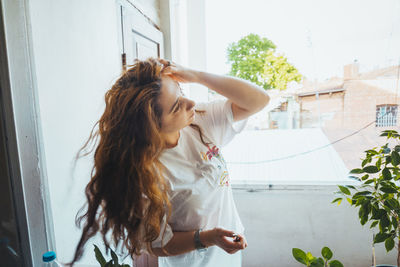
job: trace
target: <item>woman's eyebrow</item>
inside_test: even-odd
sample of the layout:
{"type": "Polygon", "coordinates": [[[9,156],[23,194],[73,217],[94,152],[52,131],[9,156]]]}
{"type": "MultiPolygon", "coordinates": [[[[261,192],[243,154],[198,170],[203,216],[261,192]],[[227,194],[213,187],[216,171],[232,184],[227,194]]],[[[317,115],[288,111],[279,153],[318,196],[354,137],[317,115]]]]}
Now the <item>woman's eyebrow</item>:
{"type": "MultiPolygon", "coordinates": [[[[171,108],[169,112],[170,113],[171,113],[178,102],[179,100],[179,96],[171,108]]],[[[181,93],[183,93],[182,88],[181,88],[179,83],[175,81],[177,84],[179,88],[181,93]]]]}
{"type": "Polygon", "coordinates": [[[174,108],[177,104],[179,100],[179,96],[171,108],[169,112],[170,114],[172,112],[174,108]]]}

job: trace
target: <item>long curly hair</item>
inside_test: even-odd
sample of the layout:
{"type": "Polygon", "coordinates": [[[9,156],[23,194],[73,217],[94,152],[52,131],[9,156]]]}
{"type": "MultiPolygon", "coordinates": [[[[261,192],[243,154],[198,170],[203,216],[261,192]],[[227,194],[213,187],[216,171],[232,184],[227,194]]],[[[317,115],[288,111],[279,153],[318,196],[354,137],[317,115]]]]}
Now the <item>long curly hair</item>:
{"type": "MultiPolygon", "coordinates": [[[[164,167],[158,159],[165,147],[165,143],[160,135],[162,110],[159,101],[162,86],[161,73],[165,66],[157,59],[153,58],[141,61],[137,60],[124,72],[105,95],[105,110],[98,122],[93,126],[89,138],[77,154],[75,160],[90,154],[95,147],[94,158],[94,163],[91,173],[91,178],[85,189],[87,201],[78,213],[76,219],[76,223],[79,228],[84,220],[83,230],[72,261],[67,265],[71,266],[82,257],[84,247],[87,241],[100,231],[107,251],[110,246],[106,236],[110,230],[112,234],[112,240],[117,247],[121,241],[133,259],[135,255],[140,255],[140,249],[145,246],[152,255],[151,242],[157,239],[161,231],[161,223],[165,214],[169,220],[171,212],[171,206],[168,196],[169,185],[163,175],[164,167]],[[94,146],[91,151],[83,153],[90,143],[94,146]],[[83,210],[84,214],[78,217],[83,210]]],[[[194,123],[189,125],[198,131],[203,144],[209,144],[204,141],[200,127],[194,123]]],[[[196,110],[201,115],[204,111],[196,110]]]]}

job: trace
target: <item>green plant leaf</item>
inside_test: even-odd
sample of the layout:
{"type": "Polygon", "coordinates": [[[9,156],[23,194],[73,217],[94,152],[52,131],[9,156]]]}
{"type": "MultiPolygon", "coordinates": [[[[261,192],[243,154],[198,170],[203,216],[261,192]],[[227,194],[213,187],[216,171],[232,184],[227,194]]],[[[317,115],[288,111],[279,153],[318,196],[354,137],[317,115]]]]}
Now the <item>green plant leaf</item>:
{"type": "Polygon", "coordinates": [[[397,229],[398,225],[398,222],[395,216],[394,218],[393,216],[392,220],[392,224],[394,229],[397,229]]]}
{"type": "Polygon", "coordinates": [[[379,232],[379,233],[375,235],[374,244],[376,243],[380,243],[386,240],[390,235],[389,235],[385,233],[379,232]]]}
{"type": "Polygon", "coordinates": [[[364,151],[366,153],[368,153],[372,155],[375,155],[380,154],[378,152],[374,150],[376,148],[364,151]]]}
{"type": "Polygon", "coordinates": [[[115,252],[110,248],[111,252],[111,255],[114,263],[114,267],[118,267],[119,265],[118,257],[117,256],[115,252]]]}
{"type": "Polygon", "coordinates": [[[382,161],[381,158],[379,158],[376,163],[375,165],[379,170],[381,165],[382,165],[382,161]]]}
{"type": "Polygon", "coordinates": [[[382,191],[386,193],[396,193],[399,191],[394,188],[386,186],[383,186],[379,189],[382,191]]]}
{"type": "Polygon", "coordinates": [[[372,209],[372,213],[371,220],[373,219],[374,220],[380,220],[383,215],[387,213],[386,212],[384,209],[381,209],[373,207],[372,209]]]}
{"type": "Polygon", "coordinates": [[[379,222],[380,221],[376,221],[372,222],[372,223],[370,227],[371,228],[375,227],[379,222]]]}
{"type": "Polygon", "coordinates": [[[324,267],[324,263],[323,259],[319,257],[318,259],[315,259],[311,262],[310,267],[324,267]]]}
{"type": "Polygon", "coordinates": [[[372,174],[370,173],[375,173],[379,172],[379,170],[376,166],[372,165],[368,166],[367,166],[363,168],[364,172],[368,173],[372,174]]]}
{"type": "Polygon", "coordinates": [[[400,164],[400,156],[398,152],[394,151],[392,151],[391,156],[391,161],[393,166],[396,166],[400,164]]]}
{"type": "Polygon", "coordinates": [[[352,174],[359,174],[365,172],[363,170],[359,168],[354,168],[356,169],[352,169],[349,173],[352,174]]]}
{"type": "Polygon", "coordinates": [[[95,244],[94,247],[95,256],[97,260],[101,266],[102,267],[104,267],[106,265],[106,261],[98,247],[95,244]]]}
{"type": "Polygon", "coordinates": [[[374,182],[374,179],[370,179],[366,181],[365,180],[364,184],[370,184],[374,182]]]}
{"type": "MultiPolygon", "coordinates": [[[[341,198],[336,198],[336,199],[331,202],[332,203],[336,203],[334,202],[340,201],[343,199],[341,198]]],[[[340,203],[337,204],[340,205],[340,203]]]]}
{"type": "Polygon", "coordinates": [[[384,168],[382,171],[383,179],[386,180],[390,180],[392,177],[390,170],[388,168],[384,168]]]}
{"type": "Polygon", "coordinates": [[[372,207],[371,202],[370,204],[369,200],[365,200],[360,208],[359,213],[360,222],[363,226],[368,220],[368,217],[372,207]]]}
{"type": "Polygon", "coordinates": [[[113,267],[113,260],[112,259],[106,263],[105,266],[106,267],[113,267]]]}
{"type": "Polygon", "coordinates": [[[367,191],[361,191],[356,193],[352,196],[354,197],[355,196],[365,196],[370,194],[373,192],[367,191]]]}
{"type": "Polygon", "coordinates": [[[361,166],[364,167],[368,162],[369,164],[369,158],[367,158],[363,160],[361,166]]]}
{"type": "Polygon", "coordinates": [[[389,216],[386,214],[384,214],[381,218],[380,223],[382,228],[385,228],[389,226],[390,222],[389,216]]]}
{"type": "Polygon", "coordinates": [[[329,262],[329,267],[344,267],[342,263],[340,261],[336,260],[331,260],[333,261],[329,262]]]}
{"type": "Polygon", "coordinates": [[[340,191],[347,195],[351,195],[350,190],[346,187],[339,185],[340,191]]]}
{"type": "Polygon", "coordinates": [[[388,199],[384,201],[384,204],[387,205],[390,209],[398,211],[399,209],[400,211],[400,205],[398,201],[398,200],[391,198],[393,199],[388,199]]]}
{"type": "Polygon", "coordinates": [[[394,245],[394,241],[392,237],[388,238],[387,238],[385,242],[385,247],[387,251],[388,252],[393,249],[394,245]]]}
{"type": "Polygon", "coordinates": [[[366,180],[369,176],[369,174],[365,174],[367,175],[363,175],[361,178],[361,180],[366,180]]]}
{"type": "Polygon", "coordinates": [[[295,259],[299,262],[303,264],[307,265],[306,260],[306,253],[302,250],[298,248],[292,248],[292,254],[295,259]]]}
{"type": "Polygon", "coordinates": [[[333,254],[331,250],[327,247],[323,247],[321,251],[321,253],[325,260],[329,260],[331,259],[333,254]]]}

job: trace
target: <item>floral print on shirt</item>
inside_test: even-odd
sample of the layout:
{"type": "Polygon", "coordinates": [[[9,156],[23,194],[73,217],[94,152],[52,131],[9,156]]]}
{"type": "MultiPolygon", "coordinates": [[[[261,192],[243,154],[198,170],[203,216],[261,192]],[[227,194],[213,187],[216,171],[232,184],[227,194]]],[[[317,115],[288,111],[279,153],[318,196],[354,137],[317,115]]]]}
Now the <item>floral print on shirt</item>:
{"type": "MultiPolygon", "coordinates": [[[[201,157],[203,161],[210,161],[214,158],[218,160],[225,168],[226,170],[226,163],[223,157],[219,152],[219,148],[218,147],[214,145],[211,147],[207,144],[208,150],[207,152],[200,152],[201,157]]],[[[230,182],[230,179],[228,171],[224,170],[220,175],[219,180],[219,186],[229,186],[230,182]]],[[[221,169],[221,165],[219,163],[217,168],[221,169]]]]}

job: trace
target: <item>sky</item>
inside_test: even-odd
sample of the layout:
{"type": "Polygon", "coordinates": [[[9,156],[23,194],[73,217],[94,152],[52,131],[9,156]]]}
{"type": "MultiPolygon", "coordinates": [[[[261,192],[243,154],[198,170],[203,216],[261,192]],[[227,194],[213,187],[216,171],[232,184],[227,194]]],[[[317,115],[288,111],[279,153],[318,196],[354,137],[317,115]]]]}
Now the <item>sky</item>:
{"type": "Polygon", "coordinates": [[[312,80],[316,79],[322,81],[334,76],[343,77],[343,66],[358,60],[361,72],[367,71],[386,66],[400,64],[400,0],[264,0],[206,0],[207,71],[221,74],[225,74],[229,72],[230,67],[227,63],[226,51],[229,43],[236,42],[247,34],[254,33],[267,38],[274,42],[277,47],[277,53],[284,54],[293,65],[298,68],[301,74],[312,80]]]}

